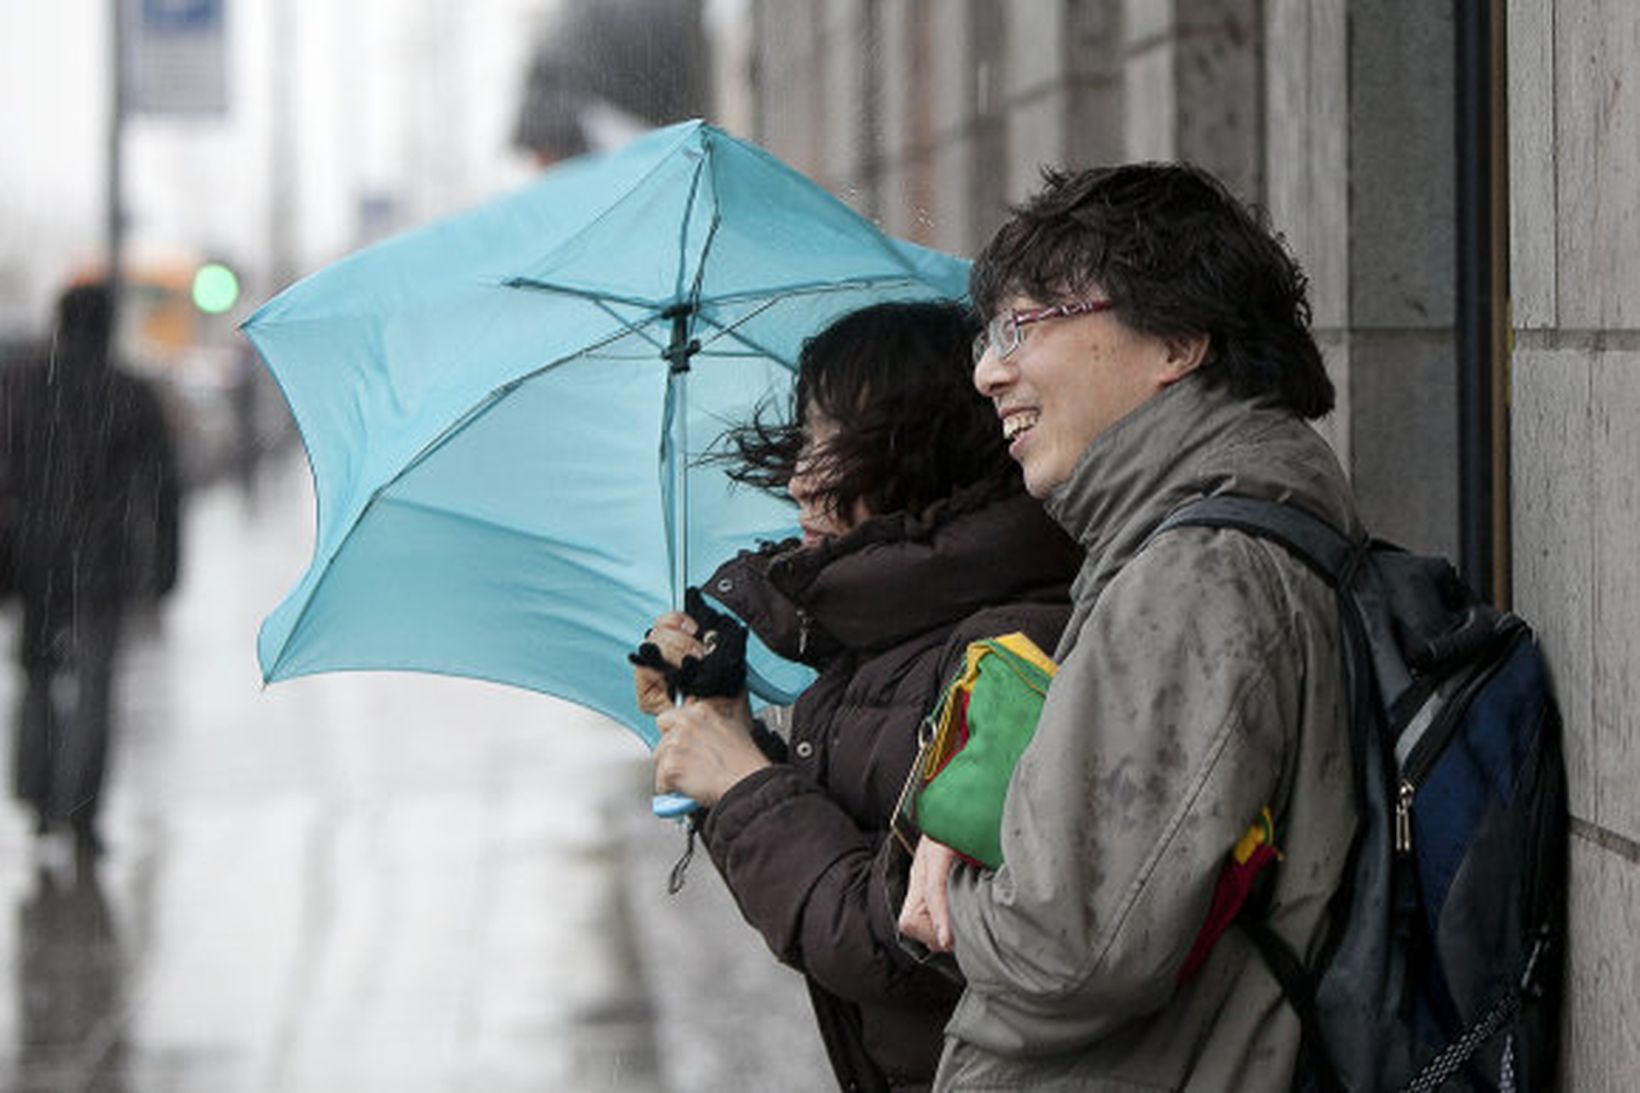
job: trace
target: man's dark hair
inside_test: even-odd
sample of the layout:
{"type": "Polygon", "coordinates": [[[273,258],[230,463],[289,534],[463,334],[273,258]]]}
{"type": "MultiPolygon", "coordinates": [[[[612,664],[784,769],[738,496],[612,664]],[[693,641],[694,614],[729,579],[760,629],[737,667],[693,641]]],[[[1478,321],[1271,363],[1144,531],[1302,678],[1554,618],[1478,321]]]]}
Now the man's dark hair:
{"type": "Polygon", "coordinates": [[[800,355],[798,377],[787,414],[771,422],[762,415],[725,435],[732,479],[773,491],[786,487],[801,455],[831,477],[828,499],[836,512],[848,513],[862,499],[871,513],[919,512],[965,487],[991,478],[1000,483],[1017,475],[992,404],[976,392],[971,379],[971,342],[978,329],[968,309],[953,302],[899,302],[874,305],[845,315],[805,342],[800,355]],[[804,453],[805,416],[812,408],[839,425],[835,438],[818,451],[804,453]]]}
{"type": "Polygon", "coordinates": [[[1073,172],[1046,171],[1044,188],[1014,212],[981,253],[971,272],[971,293],[980,315],[988,319],[1010,295],[1024,295],[1047,305],[1102,294],[1113,302],[1116,316],[1132,329],[1160,338],[1206,335],[1210,343],[1201,370],[1205,379],[1246,398],[1270,397],[1304,418],[1317,418],[1334,408],[1334,390],[1311,334],[1306,278],[1277,235],[1209,173],[1188,165],[1147,163],[1073,172]]]}

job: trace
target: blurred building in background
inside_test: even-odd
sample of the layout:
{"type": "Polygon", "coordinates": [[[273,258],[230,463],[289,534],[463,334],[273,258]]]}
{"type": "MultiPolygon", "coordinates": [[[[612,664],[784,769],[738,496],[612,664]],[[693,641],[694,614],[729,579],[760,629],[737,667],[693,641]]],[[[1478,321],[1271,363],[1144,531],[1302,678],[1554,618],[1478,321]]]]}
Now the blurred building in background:
{"type": "Polygon", "coordinates": [[[706,114],[710,87],[700,0],[604,0],[595,4],[563,5],[545,22],[527,72],[513,132],[514,145],[531,153],[542,166],[585,152],[617,146],[645,129],[706,114]]]}
{"type": "Polygon", "coordinates": [[[1241,196],[1265,207],[1310,274],[1316,331],[1342,396],[1325,430],[1350,468],[1365,515],[1380,535],[1459,558],[1467,576],[1501,602],[1514,602],[1539,628],[1555,666],[1566,718],[1573,808],[1571,989],[1564,1080],[1568,1088],[1619,1088],[1640,1072],[1640,1041],[1624,1032],[1640,987],[1640,799],[1629,789],[1640,776],[1640,472],[1640,193],[1639,5],[1562,0],[1481,0],[1412,4],[1378,0],[842,0],[813,4],[736,0],[739,18],[717,25],[718,73],[739,74],[729,93],[747,133],[897,234],[970,254],[1036,182],[1041,166],[1182,157],[1214,170],[1241,196]]]}
{"type": "Polygon", "coordinates": [[[122,358],[160,379],[181,433],[189,480],[198,483],[255,455],[256,446],[289,440],[281,399],[235,332],[238,322],[287,282],[366,243],[486,199],[531,177],[536,165],[509,140],[530,51],[557,4],[549,0],[476,0],[455,6],[368,0],[338,6],[317,0],[192,0],[184,4],[151,4],[136,0],[78,0],[74,3],[7,5],[0,13],[0,138],[15,154],[0,155],[0,359],[45,336],[51,302],[63,287],[105,267],[110,235],[114,113],[113,12],[123,11],[125,89],[119,140],[119,218],[126,285],[120,335],[122,358]],[[192,279],[209,262],[234,272],[240,291],[225,307],[208,311],[191,303],[192,279]]]}

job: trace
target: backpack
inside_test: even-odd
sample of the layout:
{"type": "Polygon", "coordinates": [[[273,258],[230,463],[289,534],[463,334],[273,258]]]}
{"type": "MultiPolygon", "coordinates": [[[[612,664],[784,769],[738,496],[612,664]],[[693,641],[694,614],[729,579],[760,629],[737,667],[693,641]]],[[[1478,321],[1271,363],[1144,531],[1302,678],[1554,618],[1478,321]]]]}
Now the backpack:
{"type": "Polygon", "coordinates": [[[1320,519],[1288,504],[1217,495],[1189,503],[1172,513],[1157,532],[1184,525],[1232,528],[1279,543],[1337,590],[1351,713],[1351,735],[1359,822],[1343,884],[1332,905],[1331,932],[1313,968],[1267,926],[1257,897],[1244,904],[1235,922],[1252,940],[1300,1018],[1304,1038],[1295,1085],[1319,1090],[1542,1090],[1554,1087],[1566,936],[1565,900],[1569,826],[1559,716],[1544,658],[1528,625],[1479,601],[1448,563],[1364,538],[1354,542],[1320,519]]]}

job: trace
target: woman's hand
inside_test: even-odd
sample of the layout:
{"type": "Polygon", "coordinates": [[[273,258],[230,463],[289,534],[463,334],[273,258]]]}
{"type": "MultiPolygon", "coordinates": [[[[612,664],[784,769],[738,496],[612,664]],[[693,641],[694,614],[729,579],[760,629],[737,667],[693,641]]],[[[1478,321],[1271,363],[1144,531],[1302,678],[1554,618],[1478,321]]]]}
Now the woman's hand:
{"type": "MultiPolygon", "coordinates": [[[[707,649],[696,638],[697,625],[693,619],[681,612],[669,612],[658,617],[645,639],[658,647],[664,659],[675,668],[680,667],[685,656],[704,657],[707,649]]],[[[634,686],[640,711],[649,716],[656,716],[674,706],[669,695],[664,674],[656,669],[638,666],[634,670],[634,686]]]]}
{"type": "Polygon", "coordinates": [[[924,835],[919,840],[910,870],[907,893],[898,921],[898,928],[901,934],[919,942],[933,952],[951,952],[954,944],[949,910],[948,889],[949,877],[959,857],[956,851],[924,835]]]}
{"type": "Polygon", "coordinates": [[[730,788],[748,775],[771,764],[752,738],[752,721],[748,700],[744,693],[736,698],[691,699],[681,707],[667,708],[656,717],[661,739],[655,750],[655,788],[658,793],[677,792],[689,796],[704,807],[713,807],[730,788]]]}

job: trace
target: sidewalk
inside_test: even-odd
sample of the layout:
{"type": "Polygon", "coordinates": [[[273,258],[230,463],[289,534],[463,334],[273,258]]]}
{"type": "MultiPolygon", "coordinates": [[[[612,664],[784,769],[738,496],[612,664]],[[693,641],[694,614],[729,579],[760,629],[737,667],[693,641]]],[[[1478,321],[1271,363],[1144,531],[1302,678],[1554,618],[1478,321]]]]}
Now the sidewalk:
{"type": "MultiPolygon", "coordinates": [[[[0,1089],[25,1093],[94,1089],[192,1093],[339,1093],[822,1090],[832,1087],[799,977],[778,965],[740,919],[704,854],[697,857],[684,892],[668,898],[665,879],[683,840],[677,827],[650,817],[647,754],[631,733],[581,709],[529,692],[470,681],[391,673],[325,675],[261,687],[253,658],[255,627],[299,572],[311,543],[311,500],[299,455],[268,473],[250,505],[225,481],[189,498],[183,584],[157,624],[137,634],[119,681],[119,727],[104,820],[109,851],[92,875],[76,882],[66,856],[40,850],[22,810],[0,798],[0,1089]]],[[[16,611],[0,614],[0,715],[10,716],[18,682],[10,661],[16,611]]]]}
{"type": "Polygon", "coordinates": [[[634,786],[642,808],[626,811],[623,875],[637,946],[647,978],[664,1085],[672,1093],[718,1093],[722,1091],[779,1091],[783,1093],[829,1093],[837,1088],[814,1022],[802,976],[777,963],[760,936],[743,920],[705,851],[698,846],[681,892],[667,895],[667,877],[686,844],[683,829],[676,821],[659,821],[647,813],[650,771],[646,762],[635,771],[634,786]]]}

